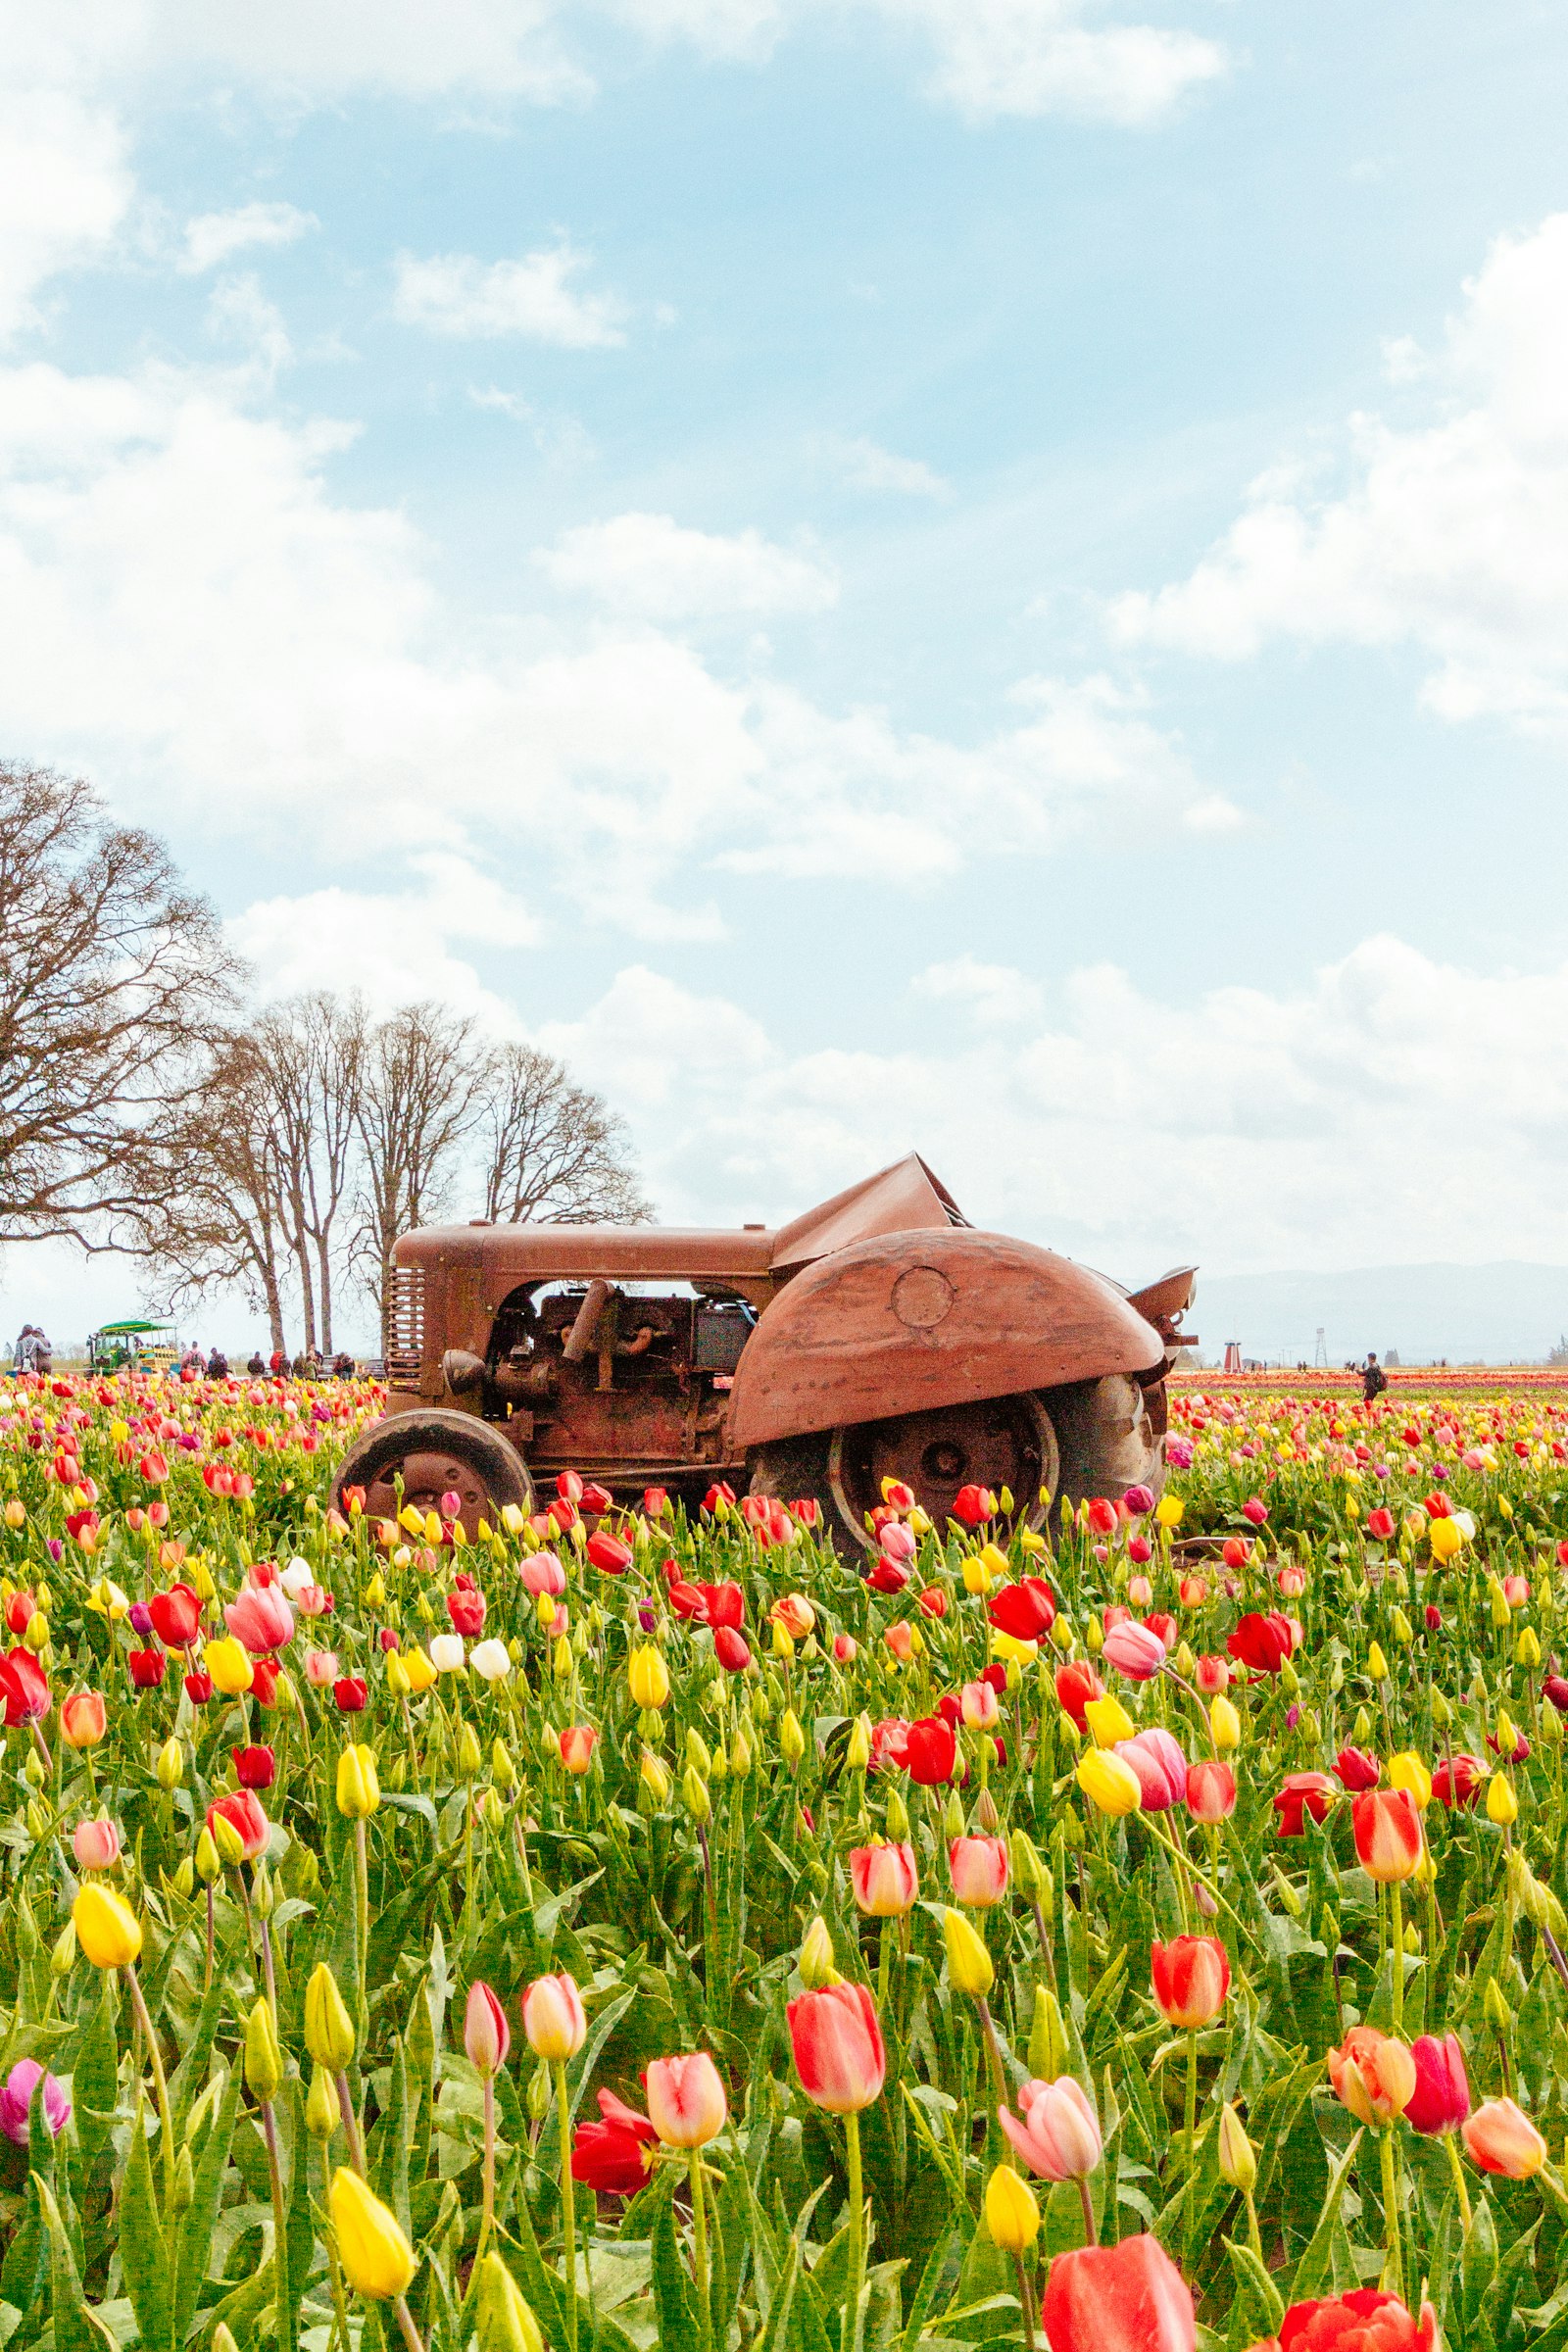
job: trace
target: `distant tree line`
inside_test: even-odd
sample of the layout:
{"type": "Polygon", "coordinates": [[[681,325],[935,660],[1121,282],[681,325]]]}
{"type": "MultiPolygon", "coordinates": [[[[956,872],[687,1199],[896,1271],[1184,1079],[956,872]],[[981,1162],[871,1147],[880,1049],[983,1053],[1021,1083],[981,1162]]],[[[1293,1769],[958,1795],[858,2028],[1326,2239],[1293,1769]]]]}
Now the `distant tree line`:
{"type": "Polygon", "coordinates": [[[0,766],[0,1242],[59,1237],[137,1254],[165,1303],[187,1305],[214,1285],[237,1285],[267,1317],[277,1349],[296,1316],[306,1348],[334,1351],[345,1285],[362,1284],[381,1311],[395,1241],[410,1228],[455,1211],[508,1221],[639,1220],[648,1214],[623,1122],[556,1058],[520,1042],[488,1039],[472,1019],[428,1002],[374,1018],[361,1000],[315,992],[254,1010],[246,1002],[247,972],[228,948],[213,907],[183,886],[163,847],[147,833],[113,824],[89,785],[46,769],[0,766]]]}

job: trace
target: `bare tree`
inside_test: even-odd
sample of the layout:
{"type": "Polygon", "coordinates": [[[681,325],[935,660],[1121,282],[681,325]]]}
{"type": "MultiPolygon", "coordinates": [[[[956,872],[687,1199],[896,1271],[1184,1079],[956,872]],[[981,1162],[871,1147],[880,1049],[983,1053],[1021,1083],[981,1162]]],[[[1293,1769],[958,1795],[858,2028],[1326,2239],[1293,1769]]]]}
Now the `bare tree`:
{"type": "Polygon", "coordinates": [[[177,1199],[169,1203],[160,1224],[154,1261],[161,1279],[160,1303],[172,1308],[194,1300],[215,1284],[240,1286],[253,1305],[267,1313],[273,1350],[286,1352],[283,1290],[289,1244],[278,1204],[285,1180],[279,1151],[274,1076],[257,1034],[234,1036],[217,1056],[203,1087],[199,1110],[188,1117],[179,1155],[184,1179],[177,1199]]]}
{"type": "Polygon", "coordinates": [[[363,1003],[318,992],[271,1007],[256,1025],[256,1038],[270,1079],[277,1176],[275,1215],[296,1268],[301,1297],[305,1348],[333,1349],[334,1245],[339,1214],[349,1192],[360,1106],[360,1087],[367,1043],[367,1023],[363,1003]]]}
{"type": "Polygon", "coordinates": [[[407,1007],[371,1029],[363,1052],[357,1121],[362,1156],[358,1255],[385,1327],[395,1242],[402,1234],[438,1213],[457,1169],[460,1149],[472,1130],[482,1106],[484,1056],[475,1050],[473,1022],[428,1002],[407,1007]]]}
{"type": "Polygon", "coordinates": [[[494,1051],[483,1073],[484,1102],[478,1125],[486,1216],[497,1222],[640,1221],[651,1213],[633,1163],[625,1125],[597,1095],[573,1083],[564,1063],[534,1048],[513,1042],[494,1051]]]}
{"type": "Polygon", "coordinates": [[[238,971],[208,903],[182,887],[162,846],[145,832],[112,825],[89,785],[48,769],[0,766],[0,1239],[70,1237],[90,1248],[120,1244],[143,1249],[182,1179],[176,1141],[190,1094],[232,1002],[238,971]]]}

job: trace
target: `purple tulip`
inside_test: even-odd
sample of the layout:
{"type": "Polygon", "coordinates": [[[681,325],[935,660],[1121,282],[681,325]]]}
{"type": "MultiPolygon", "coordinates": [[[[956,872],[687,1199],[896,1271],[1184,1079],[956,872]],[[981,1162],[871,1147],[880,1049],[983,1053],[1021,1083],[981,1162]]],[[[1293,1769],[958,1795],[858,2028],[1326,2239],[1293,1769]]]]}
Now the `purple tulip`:
{"type": "Polygon", "coordinates": [[[24,2146],[28,2141],[30,2105],[40,2081],[43,2086],[43,2112],[51,2135],[58,2138],[72,2113],[72,2101],[59,2080],[31,2058],[17,2060],[0,2090],[0,2128],[14,2143],[24,2146]]]}
{"type": "Polygon", "coordinates": [[[153,1619],[146,1603],[138,1601],[133,1603],[129,1611],[129,1623],[138,1636],[145,1639],[153,1632],[153,1619]]]}

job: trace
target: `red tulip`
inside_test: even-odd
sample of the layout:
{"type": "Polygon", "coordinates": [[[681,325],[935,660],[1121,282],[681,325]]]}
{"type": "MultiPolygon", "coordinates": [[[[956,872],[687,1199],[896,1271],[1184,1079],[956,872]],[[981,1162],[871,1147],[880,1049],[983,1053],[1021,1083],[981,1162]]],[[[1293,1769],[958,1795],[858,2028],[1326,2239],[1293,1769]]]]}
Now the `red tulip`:
{"type": "Polygon", "coordinates": [[[727,1482],[720,1481],[710,1487],[704,1498],[702,1510],[710,1515],[716,1515],[720,1508],[725,1506],[733,1508],[736,1501],[735,1492],[727,1482]]]}
{"type": "Polygon", "coordinates": [[[278,1670],[274,1661],[268,1658],[257,1658],[254,1663],[250,1696],[257,1704],[270,1709],[275,1704],[278,1670]]]}
{"type": "Polygon", "coordinates": [[[752,1654],[745,1637],[731,1626],[721,1625],[713,1634],[714,1654],[719,1664],[727,1671],[733,1673],[743,1672],[750,1663],[752,1654]]]}
{"type": "Polygon", "coordinates": [[[1359,2288],[1338,2298],[1308,2301],[1294,2305],[1286,2312],[1278,2340],[1282,2352],[1440,2352],[1441,2341],[1436,2312],[1430,2303],[1422,2304],[1419,2322],[1414,2321],[1400,2298],[1384,2289],[1359,2288]]]}
{"type": "Polygon", "coordinates": [[[1335,1772],[1346,1789],[1353,1793],[1375,1789],[1381,1779],[1381,1767],[1376,1758],[1352,1746],[1346,1746],[1336,1759],[1335,1772]]]}
{"type": "Polygon", "coordinates": [[[1116,1506],[1105,1497],[1093,1497],[1087,1504],[1088,1525],[1094,1533],[1103,1536],[1114,1533],[1119,1523],[1116,1506]]]}
{"type": "Polygon", "coordinates": [[[866,1583],[871,1590],[881,1593],[890,1594],[900,1592],[909,1582],[910,1570],[903,1564],[881,1555],[866,1577],[866,1583]]]}
{"type": "Polygon", "coordinates": [[[51,1698],[47,1679],[33,1654],[24,1646],[18,1646],[0,1657],[0,1694],[4,1699],[7,1726],[16,1726],[38,1722],[49,1713],[51,1698]]]}
{"type": "Polygon", "coordinates": [[[575,1725],[563,1730],[559,1740],[561,1757],[564,1767],[574,1776],[580,1777],[588,1772],[599,1735],[594,1727],[587,1725],[575,1725]]]}
{"type": "Polygon", "coordinates": [[[1181,2030],[1194,2031],[1211,2023],[1223,2008],[1230,1982],[1229,1962],[1222,1943],[1215,1937],[1181,1936],[1167,1945],[1156,1942],[1152,1945],[1152,1980],[1155,2001],[1168,2022],[1181,2030]]]}
{"type": "Polygon", "coordinates": [[[237,1778],[242,1788],[261,1791],[271,1787],[276,1777],[276,1763],[274,1750],[269,1744],[237,1745],[230,1750],[237,1778]]]}
{"type": "Polygon", "coordinates": [[[1290,1774],[1272,1801],[1278,1817],[1278,1835],[1287,1838],[1300,1837],[1303,1833],[1303,1813],[1309,1812],[1314,1822],[1321,1822],[1326,1817],[1332,1797],[1337,1793],[1333,1780],[1319,1772],[1290,1774]]]}
{"type": "Polygon", "coordinates": [[[632,1563],[633,1551],[629,1544],[602,1528],[589,1538],[586,1547],[586,1556],[591,1564],[605,1574],[617,1577],[624,1574],[632,1563]]]}
{"type": "Polygon", "coordinates": [[[210,1677],[202,1668],[186,1673],[183,1679],[183,1687],[193,1706],[203,1706],[210,1701],[214,1694],[214,1686],[210,1677]]]}
{"type": "Polygon", "coordinates": [[[1542,1687],[1543,1694],[1559,1713],[1568,1713],[1568,1679],[1555,1675],[1544,1678],[1542,1687]]]}
{"type": "Polygon", "coordinates": [[[1227,1647],[1230,1654],[1253,1672],[1276,1675],[1297,1646],[1294,1623],[1280,1612],[1272,1612],[1265,1616],[1254,1612],[1244,1615],[1229,1638],[1227,1647]]]}
{"type": "Polygon", "coordinates": [[[1369,1790],[1355,1796],[1352,1805],[1352,1825],[1357,1853],[1364,1870],[1379,1884],[1396,1884],[1411,1877],[1421,1862],[1422,1842],[1420,1816],[1410,1792],[1403,1788],[1369,1790]]]}
{"type": "Polygon", "coordinates": [[[1059,1704],[1083,1734],[1087,1729],[1085,1710],[1089,1701],[1105,1696],[1105,1688],[1096,1669],[1086,1660],[1073,1660],[1057,1668],[1054,1678],[1054,1686],[1059,1704]]]}
{"type": "Polygon", "coordinates": [[[972,1529],[978,1527],[995,1514],[998,1506],[996,1496],[987,1489],[971,1483],[960,1487],[955,1497],[952,1516],[963,1525],[972,1529]]]}
{"type": "Polygon", "coordinates": [[[1108,2247],[1082,2247],[1054,2259],[1042,2307],[1042,2322],[1052,2352],[1196,2352],[1196,2318],[1192,2296],[1175,2264],[1152,2234],[1142,2233],[1108,2247]]]}
{"type": "Polygon", "coordinates": [[[1050,1631],[1056,1614],[1054,1599],[1050,1585],[1040,1576],[1027,1576],[1015,1582],[1002,1585],[992,1594],[988,1603],[988,1616],[992,1625],[1016,1640],[1038,1642],[1050,1631]]]}
{"type": "Polygon", "coordinates": [[[558,1474],[556,1485],[558,1498],[567,1501],[574,1506],[581,1502],[584,1493],[584,1482],[575,1470],[566,1469],[558,1474]]]}
{"type": "Polygon", "coordinates": [[[865,1986],[842,1981],[817,1990],[808,1990],[787,2005],[787,2018],[796,2067],[804,2090],[813,2103],[833,2114],[858,2113],[880,2097],[885,2075],[885,2049],[875,2007],[865,1986]]]}
{"type": "Polygon", "coordinates": [[[1255,1495],[1249,1498],[1242,1506],[1242,1515],[1253,1527],[1261,1527],[1267,1523],[1269,1512],[1267,1506],[1255,1495]]]}
{"type": "Polygon", "coordinates": [[[505,2065],[510,2049],[510,2026],[501,2003],[488,1984],[477,1979],[470,1987],[465,2015],[465,2048],[468,2060],[483,2081],[489,2080],[505,2065]]]}
{"type": "Polygon", "coordinates": [[[1375,1540],[1386,1543],[1394,1537],[1396,1524],[1393,1512],[1385,1506],[1379,1506],[1368,1514],[1367,1531],[1375,1540]]]}
{"type": "Polygon", "coordinates": [[[1113,1626],[1105,1633],[1102,1653],[1106,1662],[1127,1679],[1142,1682],[1152,1679],[1164,1666],[1166,1655],[1166,1643],[1159,1634],[1137,1622],[1122,1622],[1113,1626]]]}
{"type": "Polygon", "coordinates": [[[250,1788],[242,1788],[238,1792],[219,1797],[207,1808],[206,1823],[210,1832],[220,1817],[228,1824],[240,1840],[243,1860],[254,1861],[267,1849],[270,1833],[268,1818],[258,1798],[250,1788]]]}
{"type": "Polygon", "coordinates": [[[1235,1571],[1245,1566],[1250,1556],[1250,1544],[1247,1540],[1232,1536],[1225,1541],[1222,1547],[1222,1558],[1225,1565],[1235,1571]]]}
{"type": "Polygon", "coordinates": [[[1431,2136],[1459,2127],[1470,2114],[1470,2094],[1462,2047],[1456,2035],[1450,2034],[1442,2040],[1424,2034],[1410,2045],[1416,2069],[1416,2086],[1403,2111],[1406,2121],[1418,2132],[1431,2136]]]}
{"type": "Polygon", "coordinates": [[[572,2139],[571,2176],[599,2193],[630,2196],[646,2185],[653,2164],[652,2149],[658,2136],[651,2120],[631,2109],[603,2087],[597,2092],[602,2121],[578,2126],[572,2139]]]}
{"type": "Polygon", "coordinates": [[[1225,1658],[1215,1654],[1204,1654],[1197,1660],[1194,1680],[1198,1689],[1205,1694],[1211,1695],[1227,1690],[1232,1678],[1232,1670],[1225,1658]]]}
{"type": "Polygon", "coordinates": [[[613,1508],[613,1498],[610,1491],[601,1484],[593,1482],[583,1485],[578,1498],[581,1509],[585,1515],[599,1517],[613,1508]]]}
{"type": "Polygon", "coordinates": [[[130,1651],[127,1656],[127,1665],[133,1687],[138,1690],[156,1689],[163,1682],[168,1662],[166,1653],[158,1649],[149,1648],[130,1651]]]}
{"type": "Polygon", "coordinates": [[[447,1610],[454,1631],[466,1639],[477,1639],[482,1632],[487,1612],[484,1595],[475,1590],[456,1589],[447,1594],[447,1610]]]}
{"type": "Polygon", "coordinates": [[[368,1693],[366,1678],[358,1676],[342,1676],[333,1682],[333,1697],[337,1712],[344,1714],[356,1713],[366,1710],[368,1693]]]}
{"type": "Polygon", "coordinates": [[[1487,1768],[1481,1759],[1465,1751],[1451,1758],[1436,1765],[1432,1776],[1434,1795],[1446,1807],[1475,1805],[1487,1776],[1487,1768]]]}
{"type": "Polygon", "coordinates": [[[911,1779],[919,1786],[934,1787],[951,1781],[956,1757],[956,1739],[953,1727],[939,1717],[919,1719],[909,1725],[905,1743],[905,1765],[911,1779]]]}

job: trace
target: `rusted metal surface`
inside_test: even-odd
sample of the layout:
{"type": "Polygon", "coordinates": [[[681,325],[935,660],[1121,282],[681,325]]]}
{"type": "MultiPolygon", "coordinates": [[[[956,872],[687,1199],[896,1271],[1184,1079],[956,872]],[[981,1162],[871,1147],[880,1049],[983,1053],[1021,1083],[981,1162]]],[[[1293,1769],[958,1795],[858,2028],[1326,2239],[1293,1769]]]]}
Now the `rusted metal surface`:
{"type": "Polygon", "coordinates": [[[373,1445],[376,1497],[394,1491],[397,1417],[410,1416],[404,1483],[423,1502],[434,1480],[473,1504],[469,1487],[496,1494],[512,1473],[545,1478],[569,1466],[617,1490],[723,1479],[772,1492],[780,1440],[806,1449],[788,1459],[840,1522],[860,1538],[885,1477],[904,1477],[938,1520],[965,1483],[1012,1491],[1024,1510],[1041,1517],[1040,1494],[1078,1493],[1085,1480],[1157,1476],[1164,1412],[1163,1381],[1193,1284],[1186,1268],[1132,1297],[1087,1268],[1029,1245],[974,1230],[923,1161],[912,1155],[780,1228],[728,1231],[477,1224],[421,1230],[398,1242],[389,1337],[389,1417],[354,1449],[373,1445]]]}
{"type": "Polygon", "coordinates": [[[804,1271],[777,1300],[747,1350],[731,1400],[731,1436],[740,1450],[791,1435],[876,1420],[892,1411],[920,1412],[1158,1365],[1164,1352],[1158,1335],[1114,1289],[1073,1262],[1019,1242],[961,1228],[913,1238],[892,1235],[840,1251],[804,1271]]]}

